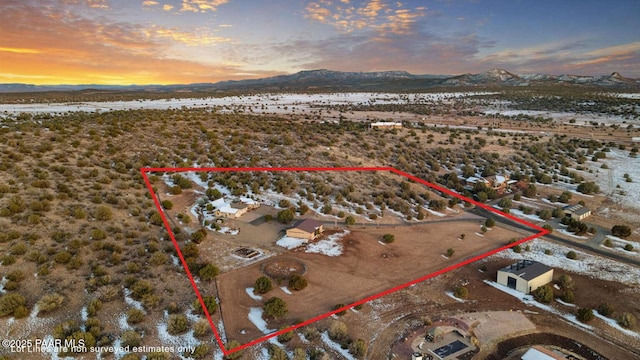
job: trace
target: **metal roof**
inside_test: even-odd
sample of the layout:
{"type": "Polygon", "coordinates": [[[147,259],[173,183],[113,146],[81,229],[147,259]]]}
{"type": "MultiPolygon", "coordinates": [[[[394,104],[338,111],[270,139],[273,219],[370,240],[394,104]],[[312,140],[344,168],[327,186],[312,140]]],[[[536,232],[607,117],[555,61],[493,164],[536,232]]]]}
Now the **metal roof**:
{"type": "Polygon", "coordinates": [[[508,266],[500,270],[501,271],[510,273],[518,276],[523,279],[528,281],[533,279],[553,269],[548,266],[538,262],[530,260],[521,260],[514,264],[508,266]]]}

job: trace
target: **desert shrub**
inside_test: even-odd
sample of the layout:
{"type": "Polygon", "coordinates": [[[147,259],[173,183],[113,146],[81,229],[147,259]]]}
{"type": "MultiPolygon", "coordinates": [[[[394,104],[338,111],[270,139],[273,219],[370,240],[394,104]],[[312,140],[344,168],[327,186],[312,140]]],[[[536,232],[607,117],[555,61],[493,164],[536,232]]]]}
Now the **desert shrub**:
{"type": "Polygon", "coordinates": [[[297,274],[293,274],[290,278],[288,284],[288,288],[292,290],[299,291],[304,289],[307,285],[307,280],[302,276],[297,274]]]}
{"type": "MultiPolygon", "coordinates": [[[[293,331],[287,331],[289,332],[285,332],[277,336],[277,340],[281,343],[286,343],[292,340],[293,338],[293,331]]],[[[287,327],[283,327],[279,330],[282,330],[287,327]]]]}
{"type": "MultiPolygon", "coordinates": [[[[215,296],[208,295],[202,297],[204,304],[207,309],[207,310],[210,315],[216,312],[218,305],[215,296]]],[[[195,312],[202,315],[204,314],[204,312],[200,303],[198,299],[196,299],[192,302],[192,306],[195,312]]]]}
{"type": "Polygon", "coordinates": [[[447,256],[448,257],[452,257],[454,255],[455,251],[453,248],[448,248],[446,252],[447,256]]]}
{"type": "Polygon", "coordinates": [[[319,348],[313,348],[308,351],[309,356],[309,360],[321,360],[325,358],[325,351],[319,348]]]}
{"type": "Polygon", "coordinates": [[[174,185],[176,186],[172,186],[169,190],[169,193],[172,195],[178,195],[182,193],[182,188],[180,186],[174,185]]]}
{"type": "Polygon", "coordinates": [[[168,353],[164,352],[151,352],[146,354],[146,360],[168,360],[170,359],[170,355],[168,353]]]}
{"type": "Polygon", "coordinates": [[[553,292],[553,288],[549,285],[545,285],[538,288],[532,292],[532,296],[533,295],[535,300],[541,303],[551,303],[551,300],[552,302],[554,296],[553,292]]]}
{"type": "Polygon", "coordinates": [[[634,248],[632,244],[626,244],[624,247],[625,250],[630,252],[633,251],[634,248]]]}
{"type": "Polygon", "coordinates": [[[568,303],[573,303],[574,301],[574,295],[573,291],[569,290],[565,290],[560,297],[561,300],[568,303]]]}
{"type": "Polygon", "coordinates": [[[286,224],[290,222],[294,219],[294,211],[291,209],[286,209],[279,211],[277,215],[277,219],[282,223],[286,224]]]}
{"type": "Polygon", "coordinates": [[[125,347],[129,346],[131,347],[135,347],[140,345],[142,341],[142,336],[137,332],[133,330],[127,330],[121,334],[121,346],[125,347]]]}
{"type": "Polygon", "coordinates": [[[269,298],[264,304],[264,316],[272,318],[277,318],[286,315],[288,311],[286,302],[280,298],[276,297],[269,298]]]}
{"type": "Polygon", "coordinates": [[[333,321],[330,326],[328,332],[329,337],[333,340],[339,343],[343,342],[347,337],[347,326],[344,322],[338,321],[333,321]]]}
{"type": "Polygon", "coordinates": [[[615,312],[615,310],[612,304],[608,303],[603,303],[599,305],[597,310],[599,314],[609,317],[615,312]]]}
{"type": "Polygon", "coordinates": [[[604,241],[603,245],[610,248],[613,247],[613,242],[609,239],[608,238],[604,241]]]}
{"type": "Polygon", "coordinates": [[[169,334],[174,335],[180,334],[186,332],[189,326],[188,320],[185,315],[181,314],[174,314],[169,316],[167,323],[167,330],[169,334]]]}
{"type": "Polygon", "coordinates": [[[10,293],[4,295],[0,297],[0,316],[6,316],[14,314],[15,310],[21,307],[24,307],[26,303],[26,299],[22,295],[15,293],[10,293]]]}
{"type": "Polygon", "coordinates": [[[201,268],[198,273],[199,277],[204,281],[210,281],[214,279],[219,273],[219,268],[216,266],[212,264],[207,264],[201,268]]]}
{"type": "Polygon", "coordinates": [[[571,250],[566,253],[566,257],[573,260],[577,259],[577,253],[575,251],[571,250]]]}
{"type": "Polygon", "coordinates": [[[598,185],[593,182],[584,182],[580,184],[579,184],[576,191],[586,194],[596,193],[600,192],[600,189],[598,185]]]}
{"type": "Polygon", "coordinates": [[[612,228],[612,235],[617,236],[615,237],[625,238],[631,235],[631,230],[629,226],[625,225],[614,225],[612,228]]]}
{"type": "Polygon", "coordinates": [[[254,286],[254,292],[258,294],[264,294],[268,292],[272,289],[272,284],[271,280],[267,277],[265,276],[261,276],[255,281],[254,286]]]}
{"type": "Polygon", "coordinates": [[[55,254],[53,259],[56,263],[63,264],[67,264],[72,258],[73,257],[72,254],[66,251],[61,251],[55,254]]]}
{"type": "MultiPolygon", "coordinates": [[[[240,350],[232,353],[230,353],[224,356],[224,360],[236,360],[242,358],[244,350],[240,350]]],[[[227,351],[238,347],[241,345],[238,341],[234,340],[232,340],[227,343],[226,347],[227,351]]]]}
{"type": "MultiPolygon", "coordinates": [[[[340,303],[334,306],[333,310],[337,310],[342,308],[346,306],[344,305],[346,304],[340,303]]],[[[346,310],[343,310],[338,312],[337,311],[336,315],[341,316],[345,315],[346,314],[346,310]]]]}
{"type": "Polygon", "coordinates": [[[488,228],[490,228],[494,227],[496,223],[494,219],[492,218],[487,218],[485,222],[485,226],[488,228]]]}
{"type": "Polygon", "coordinates": [[[197,244],[201,243],[206,237],[207,236],[207,232],[206,229],[202,228],[192,233],[190,237],[193,242],[197,244]]]}
{"type": "Polygon", "coordinates": [[[468,291],[467,287],[463,286],[460,286],[456,288],[454,292],[454,296],[461,299],[466,299],[468,296],[468,291]]]}
{"type": "Polygon", "coordinates": [[[396,237],[392,234],[384,234],[382,239],[384,243],[390,243],[394,242],[395,238],[396,237]]]}
{"type": "Polygon", "coordinates": [[[10,249],[10,253],[13,255],[19,256],[25,254],[27,250],[27,247],[25,243],[19,242],[21,243],[14,244],[10,249]]]}
{"type": "Polygon", "coordinates": [[[102,230],[98,228],[94,229],[93,229],[90,234],[91,234],[91,238],[94,240],[102,240],[106,238],[106,233],[102,230]]]}
{"type": "Polygon", "coordinates": [[[203,359],[208,358],[211,351],[210,345],[205,343],[200,343],[202,344],[197,345],[191,354],[187,352],[183,353],[183,356],[188,357],[190,357],[196,359],[203,359]]]}
{"type": "Polygon", "coordinates": [[[102,303],[103,302],[98,299],[94,299],[89,302],[89,303],[87,307],[87,313],[89,317],[93,317],[97,315],[98,311],[102,308],[102,303]]]}
{"type": "Polygon", "coordinates": [[[348,225],[354,225],[355,223],[355,219],[354,217],[350,215],[345,218],[345,224],[348,225]]]}
{"type": "Polygon", "coordinates": [[[619,317],[618,320],[618,324],[623,327],[628,329],[632,329],[634,328],[636,324],[636,320],[635,316],[631,313],[627,312],[623,312],[619,317]]]}
{"type": "Polygon", "coordinates": [[[276,345],[272,343],[269,347],[268,352],[269,356],[269,360],[289,360],[287,353],[282,349],[276,345]]]}
{"type": "Polygon", "coordinates": [[[133,325],[133,324],[137,324],[143,321],[145,317],[145,315],[144,311],[134,308],[132,308],[127,311],[127,323],[133,325]]]}
{"type": "Polygon", "coordinates": [[[210,325],[207,320],[201,319],[194,323],[193,328],[194,332],[193,333],[195,337],[199,338],[203,337],[207,335],[211,335],[211,329],[210,325]]]}
{"type": "Polygon", "coordinates": [[[362,339],[357,339],[351,343],[349,347],[349,352],[357,358],[361,358],[366,354],[367,350],[367,346],[366,342],[362,339]]]}
{"type": "Polygon", "coordinates": [[[320,338],[320,333],[317,328],[310,326],[308,326],[303,328],[302,333],[305,338],[309,341],[313,341],[319,338],[320,338]]]}
{"type": "Polygon", "coordinates": [[[584,323],[590,322],[594,317],[594,315],[592,309],[586,308],[579,308],[576,313],[576,318],[580,321],[584,323]]]}
{"type": "Polygon", "coordinates": [[[148,281],[144,280],[136,280],[130,287],[131,293],[131,297],[136,300],[142,300],[145,295],[152,294],[154,290],[153,286],[148,281]]]}
{"type": "Polygon", "coordinates": [[[61,295],[56,293],[51,293],[53,294],[48,294],[43,296],[37,303],[38,311],[39,309],[39,314],[45,314],[53,311],[59,308],[64,302],[65,298],[61,295]]]}
{"type": "Polygon", "coordinates": [[[153,211],[149,217],[149,222],[153,225],[159,226],[163,225],[163,220],[161,216],[157,211],[153,211]]]}
{"type": "Polygon", "coordinates": [[[107,221],[112,219],[113,217],[113,213],[111,209],[107,206],[99,206],[94,210],[93,217],[96,219],[102,221],[107,221]]]}
{"type": "Polygon", "coordinates": [[[173,203],[169,200],[163,200],[161,203],[162,207],[167,210],[171,210],[173,207],[173,203]]]}
{"type": "Polygon", "coordinates": [[[281,199],[278,203],[278,206],[281,208],[287,208],[291,207],[291,202],[289,200],[285,199],[281,199]]]}
{"type": "Polygon", "coordinates": [[[565,274],[564,274],[559,277],[558,281],[558,285],[564,290],[576,290],[576,288],[575,284],[573,280],[569,275],[565,274]]]}

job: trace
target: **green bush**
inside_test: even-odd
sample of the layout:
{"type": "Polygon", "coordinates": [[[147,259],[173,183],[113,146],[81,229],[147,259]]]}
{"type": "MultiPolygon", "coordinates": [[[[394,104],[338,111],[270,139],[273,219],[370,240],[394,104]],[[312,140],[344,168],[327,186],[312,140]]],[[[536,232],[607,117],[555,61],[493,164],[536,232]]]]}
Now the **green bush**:
{"type": "Polygon", "coordinates": [[[295,274],[290,277],[288,284],[288,288],[295,291],[299,291],[304,289],[307,285],[307,281],[303,276],[296,274],[295,274]]]}
{"type": "Polygon", "coordinates": [[[617,236],[615,237],[625,238],[631,235],[631,230],[629,226],[625,225],[614,225],[612,228],[612,235],[617,236]]]}
{"type": "Polygon", "coordinates": [[[283,316],[288,313],[287,305],[285,301],[277,297],[273,297],[269,299],[264,303],[264,316],[271,318],[278,318],[283,316]]]}
{"type": "Polygon", "coordinates": [[[535,300],[541,303],[551,303],[553,300],[554,295],[553,292],[553,288],[549,285],[545,285],[538,288],[532,292],[532,296],[533,295],[535,300]]]}
{"type": "Polygon", "coordinates": [[[580,321],[584,323],[587,323],[591,321],[594,317],[594,315],[592,309],[586,308],[579,308],[576,313],[576,318],[580,321]]]}
{"type": "Polygon", "coordinates": [[[619,316],[618,320],[618,324],[623,327],[629,329],[631,329],[635,328],[636,323],[636,319],[634,315],[628,312],[624,312],[619,316]]]}
{"type": "Polygon", "coordinates": [[[563,301],[567,303],[573,303],[574,301],[574,295],[573,291],[569,290],[565,290],[562,294],[560,298],[563,301]]]}
{"type": "Polygon", "coordinates": [[[127,311],[127,323],[132,325],[135,324],[141,323],[144,319],[145,317],[145,313],[141,310],[134,308],[133,308],[127,311]]]}
{"type": "Polygon", "coordinates": [[[271,280],[267,277],[265,276],[261,276],[255,281],[254,286],[254,292],[258,294],[264,294],[268,292],[272,289],[272,284],[271,280]]]}
{"type": "Polygon", "coordinates": [[[173,207],[173,203],[169,200],[163,200],[161,204],[163,208],[167,210],[171,210],[173,207]]]}
{"type": "Polygon", "coordinates": [[[189,326],[188,320],[185,315],[181,314],[174,314],[169,316],[167,323],[167,332],[172,335],[180,334],[186,332],[189,326]]]}
{"type": "Polygon", "coordinates": [[[199,277],[204,281],[212,281],[219,273],[219,268],[212,264],[207,264],[201,268],[198,273],[199,277]]]}
{"type": "Polygon", "coordinates": [[[14,314],[15,310],[21,307],[24,307],[26,303],[26,299],[22,295],[15,293],[10,293],[4,295],[0,297],[0,316],[6,316],[14,314]]]}
{"type": "Polygon", "coordinates": [[[48,294],[43,296],[37,303],[39,314],[45,314],[53,311],[59,308],[63,304],[64,300],[64,296],[56,293],[51,293],[53,294],[48,294]]]}
{"type": "Polygon", "coordinates": [[[577,253],[574,251],[570,251],[566,253],[566,257],[573,260],[577,259],[577,253]]]}
{"type": "Polygon", "coordinates": [[[609,303],[603,303],[599,305],[597,310],[599,314],[600,314],[604,316],[610,317],[615,311],[614,306],[609,303]]]}
{"type": "Polygon", "coordinates": [[[468,296],[468,291],[467,287],[463,286],[460,286],[456,288],[454,292],[454,296],[461,299],[466,299],[468,296]]]}
{"type": "Polygon", "coordinates": [[[395,236],[392,234],[384,234],[382,239],[384,243],[391,243],[395,241],[395,236]]]}

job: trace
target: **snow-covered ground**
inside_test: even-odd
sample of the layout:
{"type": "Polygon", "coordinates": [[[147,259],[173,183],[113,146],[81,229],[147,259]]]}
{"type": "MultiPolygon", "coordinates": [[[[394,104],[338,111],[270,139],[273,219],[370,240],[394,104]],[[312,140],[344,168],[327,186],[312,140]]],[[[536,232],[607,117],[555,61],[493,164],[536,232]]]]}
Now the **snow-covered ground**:
{"type": "Polygon", "coordinates": [[[504,258],[518,260],[528,259],[540,262],[554,268],[561,269],[599,279],[618,282],[630,285],[640,285],[640,269],[624,264],[620,262],[599,256],[590,254],[565,246],[539,239],[535,239],[525,244],[530,245],[530,251],[524,251],[517,253],[511,250],[502,251],[489,257],[504,258]],[[567,251],[574,251],[578,254],[578,259],[572,260],[566,258],[567,251]],[[545,255],[544,250],[550,250],[552,255],[545,255]]]}
{"type": "Polygon", "coordinates": [[[314,243],[308,244],[305,252],[310,253],[315,253],[324,255],[329,256],[341,256],[343,247],[339,242],[342,238],[350,233],[349,229],[341,232],[331,235],[326,238],[314,243]]]}
{"type": "MultiPolygon", "coordinates": [[[[637,249],[638,243],[631,241],[629,241],[610,235],[605,236],[610,240],[613,246],[610,249],[629,255],[636,256],[640,256],[640,254],[637,249]],[[627,245],[633,245],[633,250],[631,251],[626,250],[623,248],[627,245]]],[[[604,243],[599,246],[607,248],[604,243]]]]}
{"type": "Polygon", "coordinates": [[[629,156],[629,150],[612,149],[606,153],[606,158],[596,162],[587,161],[586,165],[593,170],[593,174],[584,172],[584,177],[596,182],[603,193],[608,194],[614,199],[626,207],[630,207],[640,211],[640,157],[633,158],[629,156]],[[624,174],[629,174],[633,182],[625,182],[624,174]],[[600,168],[604,162],[610,169],[602,169],[600,168]],[[624,191],[624,196],[619,192],[624,191]]]}
{"type": "MultiPolygon", "coordinates": [[[[582,126],[584,125],[591,126],[592,121],[599,124],[603,123],[609,125],[611,124],[626,125],[635,121],[628,119],[623,116],[616,116],[600,114],[578,114],[570,112],[543,111],[533,110],[525,110],[509,109],[505,110],[501,109],[484,109],[483,114],[490,115],[499,114],[505,116],[512,116],[523,115],[546,118],[551,118],[560,122],[569,124],[569,120],[575,120],[572,125],[582,126]]],[[[635,126],[639,126],[637,122],[635,126]]]]}
{"type": "Polygon", "coordinates": [[[21,113],[42,114],[61,114],[69,112],[102,112],[118,110],[153,109],[208,108],[216,108],[221,112],[228,112],[235,109],[247,113],[278,113],[305,112],[319,106],[354,104],[358,105],[375,104],[422,103],[441,100],[445,102],[449,99],[467,96],[487,94],[492,93],[470,92],[456,92],[454,93],[435,93],[399,95],[390,93],[342,93],[320,94],[259,94],[255,95],[222,97],[146,100],[95,102],[29,104],[0,104],[0,118],[9,115],[13,116],[21,113]],[[222,107],[226,107],[226,109],[218,109],[222,107]]]}
{"type": "Polygon", "coordinates": [[[321,335],[321,338],[324,344],[328,346],[330,348],[334,350],[347,360],[356,360],[348,351],[347,349],[342,349],[341,345],[331,340],[327,332],[323,332],[321,335]]]}
{"type": "Polygon", "coordinates": [[[252,287],[248,287],[250,288],[246,288],[245,290],[247,294],[250,297],[255,300],[260,301],[262,300],[262,296],[256,295],[254,292],[254,288],[252,287]]]}
{"type": "Polygon", "coordinates": [[[301,246],[305,244],[306,240],[304,239],[285,236],[276,241],[277,245],[290,250],[301,246]]]}
{"type": "Polygon", "coordinates": [[[262,318],[263,312],[262,308],[251,307],[249,311],[248,318],[259,330],[265,334],[273,333],[275,330],[268,328],[268,323],[262,318]]]}

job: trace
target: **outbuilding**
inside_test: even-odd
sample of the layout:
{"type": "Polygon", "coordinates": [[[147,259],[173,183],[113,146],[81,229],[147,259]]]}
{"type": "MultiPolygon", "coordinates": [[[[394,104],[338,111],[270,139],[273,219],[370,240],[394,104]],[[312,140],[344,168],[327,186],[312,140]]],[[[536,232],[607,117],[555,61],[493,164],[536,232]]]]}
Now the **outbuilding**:
{"type": "Polygon", "coordinates": [[[591,215],[591,210],[588,208],[580,204],[577,204],[573,205],[565,206],[563,209],[565,213],[565,216],[575,219],[579,221],[583,220],[591,215]]]}
{"type": "Polygon", "coordinates": [[[286,230],[286,236],[296,238],[306,239],[308,241],[315,239],[319,235],[324,231],[322,223],[316,220],[312,219],[302,219],[295,223],[293,227],[286,230]]]}
{"type": "Polygon", "coordinates": [[[538,262],[530,260],[521,260],[514,264],[508,266],[499,270],[497,274],[497,283],[527,294],[546,284],[550,283],[553,279],[553,268],[538,262]]]}

